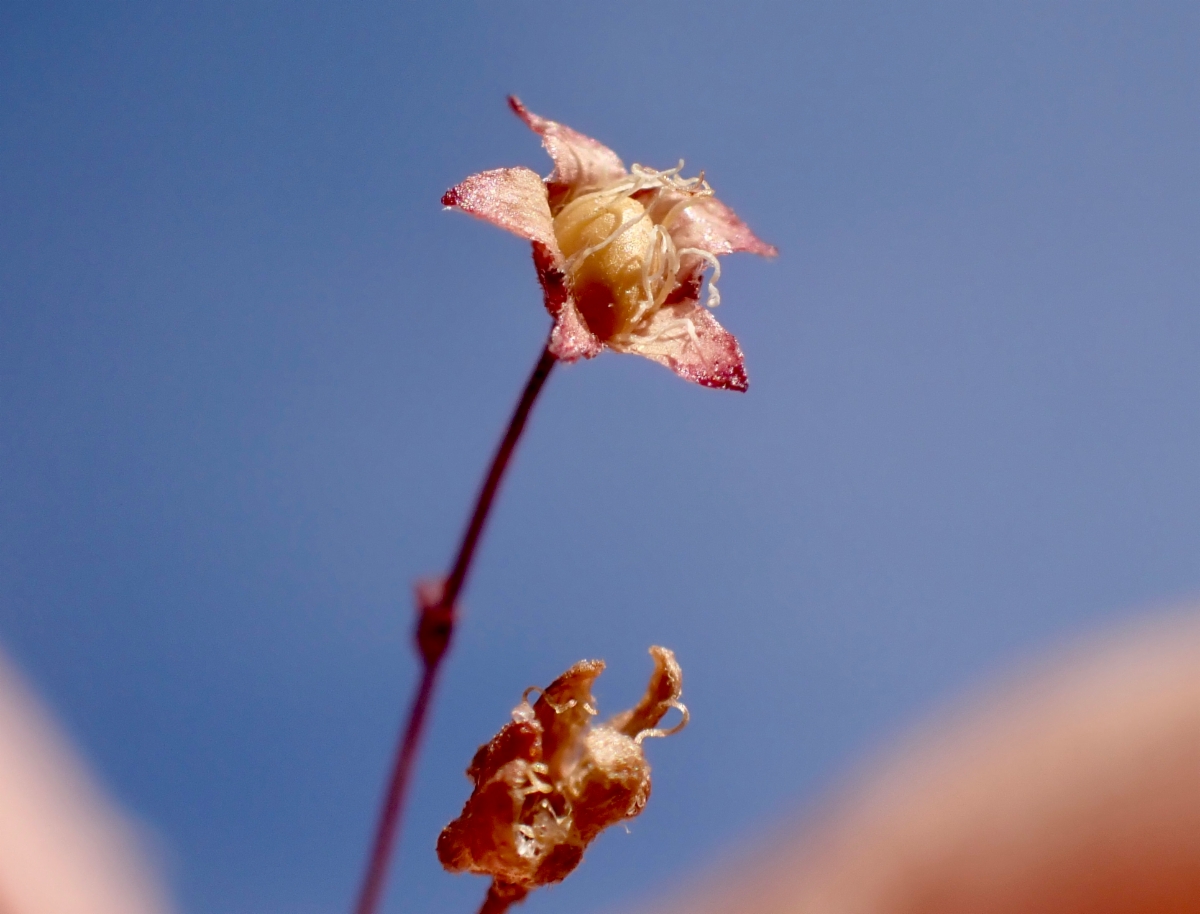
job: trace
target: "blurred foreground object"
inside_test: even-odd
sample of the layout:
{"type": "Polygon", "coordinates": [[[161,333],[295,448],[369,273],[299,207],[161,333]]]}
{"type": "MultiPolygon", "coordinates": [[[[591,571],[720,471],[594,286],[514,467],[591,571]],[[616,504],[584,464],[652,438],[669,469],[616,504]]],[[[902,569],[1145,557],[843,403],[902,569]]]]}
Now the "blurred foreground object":
{"type": "Polygon", "coordinates": [[[707,914],[810,912],[824,914],[1111,914],[1139,912],[1200,912],[1200,616],[1195,611],[1097,641],[1009,684],[992,697],[960,706],[844,791],[799,837],[783,838],[727,869],[680,905],[661,905],[659,911],[707,914]]]}
{"type": "Polygon", "coordinates": [[[82,766],[4,658],[0,656],[0,911],[4,914],[161,914],[167,910],[166,902],[139,859],[133,833],[101,795],[82,766]]]}
{"type": "Polygon", "coordinates": [[[579,863],[588,844],[606,827],[639,815],[650,796],[650,767],[640,746],[644,738],[669,735],[685,726],[689,715],[681,703],[682,673],[672,651],[656,646],[649,649],[656,666],[643,697],[636,706],[593,728],[591,718],[597,714],[590,687],[606,666],[601,660],[579,661],[547,687],[531,707],[527,693],[512,713],[512,718],[490,742],[480,747],[466,773],[475,787],[459,818],[444,829],[436,845],[439,858],[447,870],[492,875],[493,881],[482,911],[494,914],[523,899],[535,887],[563,880],[579,863]],[[684,715],[679,725],[666,731],[655,728],[671,707],[684,715]]]}

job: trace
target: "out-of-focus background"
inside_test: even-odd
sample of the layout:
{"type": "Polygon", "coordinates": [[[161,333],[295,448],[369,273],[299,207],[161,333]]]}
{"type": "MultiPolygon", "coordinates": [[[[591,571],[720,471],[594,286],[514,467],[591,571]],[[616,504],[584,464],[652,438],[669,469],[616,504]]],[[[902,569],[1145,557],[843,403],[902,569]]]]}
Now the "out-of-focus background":
{"type": "Polygon", "coordinates": [[[611,355],[557,373],[538,408],[486,539],[420,771],[389,904],[392,911],[472,911],[485,883],[440,872],[432,842],[469,793],[462,769],[522,693],[583,657],[605,657],[601,709],[620,710],[641,691],[653,642],[678,651],[694,721],[682,736],[650,745],[655,795],[641,819],[602,838],[567,883],[531,898],[525,911],[598,911],[675,885],[787,810],[803,809],[869,748],[994,670],[1148,607],[1200,591],[1200,11],[1191,3],[972,4],[460,3],[117,5],[8,2],[0,7],[0,638],[118,799],[145,826],[184,914],[343,911],[353,894],[414,664],[409,645],[411,581],[446,565],[490,451],[548,329],[526,244],[437,204],[442,190],[476,170],[514,164],[550,170],[536,139],[504,107],[505,94],[610,144],[629,162],[668,167],[684,156],[781,256],[725,260],[720,318],[745,348],[752,387],[744,397],[692,387],[645,360],[611,355]]]}

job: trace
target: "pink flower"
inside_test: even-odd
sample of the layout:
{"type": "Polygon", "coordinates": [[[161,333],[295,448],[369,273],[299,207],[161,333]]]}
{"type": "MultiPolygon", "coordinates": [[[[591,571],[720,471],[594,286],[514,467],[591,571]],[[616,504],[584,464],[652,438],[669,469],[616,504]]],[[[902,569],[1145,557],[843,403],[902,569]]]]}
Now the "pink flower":
{"type": "Polygon", "coordinates": [[[498,169],[471,176],[442,196],[443,205],[456,207],[530,240],[547,310],[554,320],[549,351],[564,362],[593,357],[605,348],[638,354],[663,364],[685,379],[710,387],[745,390],[748,384],[738,341],[709,313],[721,301],[715,283],[720,274],[719,255],[742,251],[773,257],[777,249],[761,241],[730,209],[718,200],[703,176],[683,179],[680,166],[661,172],[635,164],[628,171],[618,156],[606,146],[563,125],[531,114],[514,96],[508,99],[513,110],[541,139],[556,167],[545,181],[525,167],[498,169]],[[705,305],[699,301],[704,272],[711,268],[705,305]]]}

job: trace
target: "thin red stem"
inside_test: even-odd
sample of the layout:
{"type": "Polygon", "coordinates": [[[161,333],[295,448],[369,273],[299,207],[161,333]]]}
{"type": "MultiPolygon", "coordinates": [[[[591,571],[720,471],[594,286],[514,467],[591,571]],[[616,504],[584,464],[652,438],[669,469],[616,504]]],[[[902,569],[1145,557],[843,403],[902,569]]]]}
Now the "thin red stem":
{"type": "Polygon", "coordinates": [[[398,744],[388,787],[381,810],[367,871],[355,910],[356,914],[373,914],[377,909],[386,880],[388,865],[393,852],[411,768],[418,749],[434,686],[440,664],[425,666],[410,708],[407,723],[398,744]]]}
{"type": "Polygon", "coordinates": [[[502,478],[534,404],[557,359],[546,346],[542,352],[528,380],[512,416],[507,430],[499,446],[478,497],[474,511],[465,533],[453,567],[446,580],[442,603],[453,606],[469,572],[478,542],[502,478]]]}
{"type": "Polygon", "coordinates": [[[451,642],[457,614],[456,601],[465,584],[482,533],[504,475],[532,408],[556,361],[547,346],[543,350],[518,402],[486,476],[451,570],[439,587],[418,587],[419,609],[415,640],[424,664],[422,675],[411,703],[405,727],[399,740],[388,786],[381,808],[367,868],[354,914],[375,914],[380,903],[403,812],[412,767],[418,753],[442,661],[451,642]]]}

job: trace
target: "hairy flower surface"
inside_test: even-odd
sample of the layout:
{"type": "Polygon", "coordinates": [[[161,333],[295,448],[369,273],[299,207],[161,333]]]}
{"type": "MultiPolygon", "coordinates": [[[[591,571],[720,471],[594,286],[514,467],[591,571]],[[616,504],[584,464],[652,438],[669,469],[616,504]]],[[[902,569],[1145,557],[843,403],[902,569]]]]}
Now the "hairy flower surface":
{"type": "Polygon", "coordinates": [[[597,713],[590,687],[606,665],[600,660],[581,660],[548,686],[531,706],[528,692],[512,713],[512,718],[490,742],[480,747],[466,773],[475,787],[460,816],[443,830],[437,844],[437,854],[445,869],[490,875],[494,879],[483,911],[500,911],[538,886],[563,880],[578,864],[587,845],[606,827],[640,814],[650,794],[650,767],[641,748],[644,738],[674,733],[687,722],[687,710],[679,701],[682,689],[682,671],[670,650],[656,646],[649,649],[656,665],[646,691],[636,706],[595,727],[590,720],[597,713]],[[681,710],[683,721],[669,732],[656,726],[671,707],[681,710]]]}
{"type": "Polygon", "coordinates": [[[710,387],[745,390],[747,383],[742,352],[736,340],[709,313],[721,300],[715,283],[721,273],[717,256],[742,251],[774,257],[776,249],[760,240],[714,193],[704,177],[682,178],[682,166],[661,172],[635,164],[628,171],[615,152],[592,138],[529,112],[514,96],[508,99],[513,110],[542,140],[555,168],[544,181],[529,169],[518,167],[487,171],[470,177],[444,194],[442,204],[457,207],[530,240],[546,306],[554,321],[549,350],[564,362],[593,357],[605,348],[641,355],[667,366],[685,379],[710,387]],[[705,304],[699,303],[703,274],[711,268],[705,304]]]}

